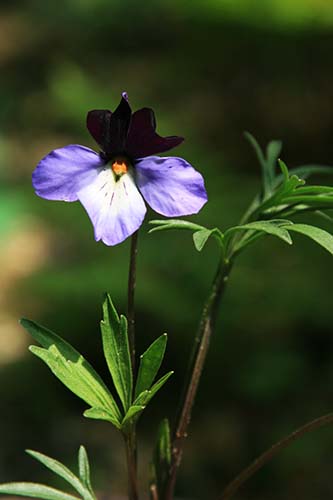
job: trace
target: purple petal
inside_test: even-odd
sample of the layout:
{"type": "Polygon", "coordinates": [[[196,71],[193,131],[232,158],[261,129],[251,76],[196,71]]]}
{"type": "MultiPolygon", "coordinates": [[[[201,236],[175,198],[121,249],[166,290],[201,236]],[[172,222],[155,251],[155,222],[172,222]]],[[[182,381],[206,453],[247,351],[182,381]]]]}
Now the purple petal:
{"type": "Polygon", "coordinates": [[[102,240],[107,245],[115,245],[121,242],[136,231],[142,223],[146,212],[146,208],[142,197],[135,184],[131,173],[124,174],[118,181],[115,180],[113,172],[110,168],[104,168],[99,174],[92,184],[88,185],[78,193],[78,198],[85,208],[94,226],[95,237],[96,241],[102,240]]]}
{"type": "Polygon", "coordinates": [[[156,128],[156,123],[153,110],[148,108],[143,108],[133,113],[127,138],[126,151],[132,158],[140,158],[164,152],[173,148],[180,144],[185,139],[176,136],[162,137],[155,132],[156,128]]]}
{"type": "Polygon", "coordinates": [[[175,157],[167,157],[163,158],[155,156],[137,160],[135,166],[137,177],[137,183],[140,190],[147,203],[158,213],[170,217],[188,215],[197,213],[207,201],[207,194],[205,189],[203,177],[187,162],[183,159],[175,157]]]}
{"type": "Polygon", "coordinates": [[[89,131],[92,136],[99,145],[104,149],[104,146],[106,143],[110,133],[110,122],[112,114],[110,110],[93,110],[88,112],[86,124],[89,131]]]}
{"type": "Polygon", "coordinates": [[[78,199],[77,192],[96,178],[100,168],[104,165],[100,156],[90,149],[79,145],[70,145],[63,148],[54,150],[41,160],[32,174],[32,182],[37,195],[43,198],[51,200],[75,201],[78,199]]]}
{"type": "Polygon", "coordinates": [[[102,148],[105,153],[111,154],[124,153],[127,136],[131,118],[131,109],[128,100],[127,94],[123,91],[121,100],[118,106],[114,112],[107,110],[93,110],[88,112],[86,121],[89,132],[96,141],[102,148]]]}
{"type": "Polygon", "coordinates": [[[132,114],[127,95],[123,93],[121,100],[117,108],[112,114],[110,121],[110,135],[108,138],[108,142],[105,151],[109,153],[121,153],[125,152],[125,147],[132,114]]]}

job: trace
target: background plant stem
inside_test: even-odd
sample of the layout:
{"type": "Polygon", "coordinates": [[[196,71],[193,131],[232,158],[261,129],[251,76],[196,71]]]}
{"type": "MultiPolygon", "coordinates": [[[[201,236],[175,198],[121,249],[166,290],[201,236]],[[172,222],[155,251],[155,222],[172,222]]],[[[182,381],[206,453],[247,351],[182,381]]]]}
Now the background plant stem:
{"type": "Polygon", "coordinates": [[[189,365],[188,375],[181,400],[180,409],[173,436],[171,447],[172,453],[171,458],[171,462],[162,500],[172,500],[178,471],[182,458],[184,443],[187,436],[187,429],[191,419],[192,410],[199,383],[209,346],[211,335],[214,327],[221,298],[225,288],[231,268],[231,262],[221,257],[221,259],[203,310],[197,334],[194,340],[193,350],[189,365]]]}
{"type": "Polygon", "coordinates": [[[294,441],[311,431],[333,422],[333,413],[330,413],[309,422],[287,436],[275,444],[261,455],[245,469],[231,482],[227,486],[218,500],[230,500],[243,484],[246,481],[251,477],[280,451],[288,446],[294,441]]]}

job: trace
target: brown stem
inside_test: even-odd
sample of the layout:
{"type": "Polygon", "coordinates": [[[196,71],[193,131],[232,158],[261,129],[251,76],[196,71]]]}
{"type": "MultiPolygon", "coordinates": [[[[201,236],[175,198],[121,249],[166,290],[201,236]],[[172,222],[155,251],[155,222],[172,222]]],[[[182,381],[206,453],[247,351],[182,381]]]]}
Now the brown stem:
{"type": "Polygon", "coordinates": [[[135,299],[136,277],[136,261],[138,249],[138,230],[131,236],[130,263],[129,267],[128,284],[128,309],[127,313],[128,327],[128,332],[130,351],[133,374],[135,370],[135,299]]]}
{"type": "Polygon", "coordinates": [[[129,432],[124,435],[126,451],[126,455],[128,475],[128,496],[129,500],[138,500],[138,491],[137,476],[136,439],[136,432],[134,426],[129,432]]]}
{"type": "Polygon", "coordinates": [[[163,500],[172,500],[178,471],[182,458],[184,444],[187,436],[187,429],[191,419],[192,410],[200,379],[207,354],[211,336],[214,326],[220,301],[227,282],[231,267],[230,262],[222,259],[219,266],[212,284],[211,290],[204,307],[198,331],[194,341],[194,344],[188,372],[189,374],[185,387],[181,401],[180,410],[172,441],[171,450],[172,450],[171,463],[168,474],[168,478],[165,486],[163,500]]]}
{"type": "MultiPolygon", "coordinates": [[[[130,259],[128,281],[128,307],[127,312],[129,345],[130,351],[132,370],[134,375],[135,369],[135,299],[136,277],[136,261],[138,249],[138,230],[131,237],[130,259]]],[[[128,477],[128,496],[129,500],[138,500],[137,466],[137,449],[136,432],[135,423],[124,436],[125,440],[128,477]]]]}
{"type": "Polygon", "coordinates": [[[238,490],[243,484],[246,481],[251,477],[269,461],[281,450],[285,448],[294,441],[311,431],[333,422],[333,413],[330,413],[314,420],[302,426],[278,442],[262,454],[236,477],[233,481],[229,483],[218,500],[229,500],[238,490]]]}

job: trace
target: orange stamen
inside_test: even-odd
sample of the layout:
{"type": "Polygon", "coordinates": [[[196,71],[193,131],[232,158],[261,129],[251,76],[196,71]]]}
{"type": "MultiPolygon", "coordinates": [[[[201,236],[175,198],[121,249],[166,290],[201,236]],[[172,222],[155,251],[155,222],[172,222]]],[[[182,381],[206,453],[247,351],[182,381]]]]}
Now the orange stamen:
{"type": "Polygon", "coordinates": [[[123,157],[117,157],[112,163],[111,168],[115,175],[120,177],[128,172],[129,163],[127,159],[123,157]]]}

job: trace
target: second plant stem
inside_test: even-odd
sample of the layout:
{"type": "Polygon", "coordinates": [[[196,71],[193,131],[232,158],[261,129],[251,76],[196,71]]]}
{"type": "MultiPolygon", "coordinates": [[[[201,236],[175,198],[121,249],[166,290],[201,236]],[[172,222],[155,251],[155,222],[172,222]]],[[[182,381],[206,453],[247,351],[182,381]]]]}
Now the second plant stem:
{"type": "Polygon", "coordinates": [[[187,380],[184,389],[178,417],[173,435],[171,446],[171,463],[169,468],[168,475],[164,490],[163,500],[172,500],[174,495],[174,491],[178,470],[182,459],[183,449],[187,435],[187,431],[191,418],[192,410],[200,379],[206,358],[210,342],[211,335],[215,324],[218,310],[222,296],[226,286],[231,268],[231,262],[222,257],[215,275],[208,297],[204,306],[197,334],[195,338],[192,355],[190,361],[187,380]]]}

